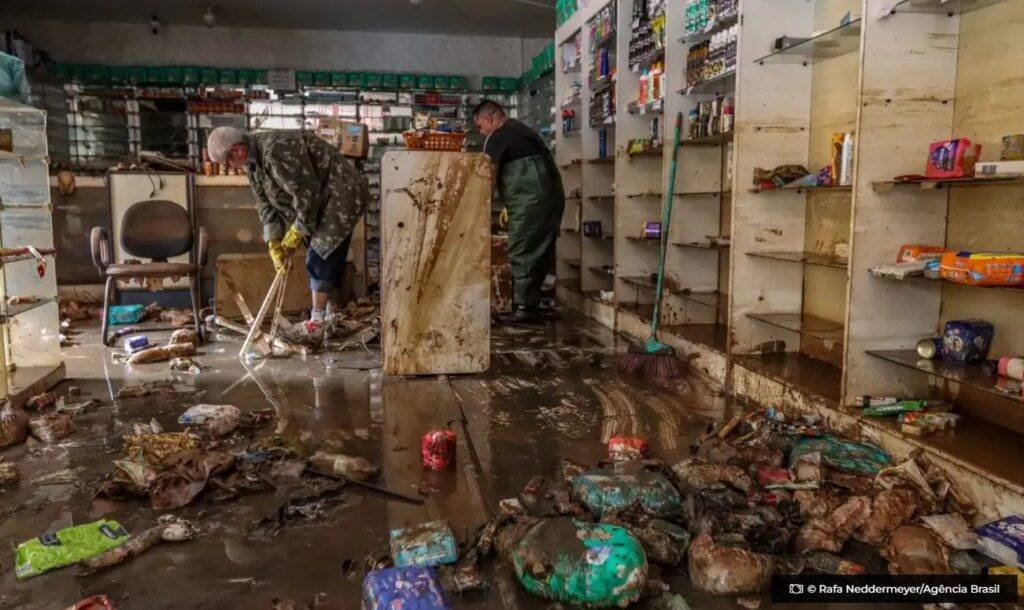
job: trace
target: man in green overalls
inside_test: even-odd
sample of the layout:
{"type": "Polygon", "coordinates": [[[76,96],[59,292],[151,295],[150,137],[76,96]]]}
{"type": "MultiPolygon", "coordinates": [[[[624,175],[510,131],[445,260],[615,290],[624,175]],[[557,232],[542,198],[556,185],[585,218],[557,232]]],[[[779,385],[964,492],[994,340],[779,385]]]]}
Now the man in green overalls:
{"type": "Polygon", "coordinates": [[[498,191],[507,211],[509,230],[508,248],[514,285],[514,311],[509,321],[524,323],[540,320],[539,309],[542,284],[549,270],[565,204],[562,181],[549,149],[533,130],[518,120],[508,117],[500,105],[487,99],[474,109],[473,119],[482,134],[486,136],[484,151],[492,160],[498,191]]]}

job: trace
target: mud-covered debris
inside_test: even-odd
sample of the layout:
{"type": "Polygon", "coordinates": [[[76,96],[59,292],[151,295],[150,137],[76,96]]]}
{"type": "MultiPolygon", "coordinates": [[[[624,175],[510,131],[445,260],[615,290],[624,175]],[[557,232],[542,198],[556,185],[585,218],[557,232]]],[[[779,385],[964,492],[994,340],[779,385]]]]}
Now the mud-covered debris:
{"type": "Polygon", "coordinates": [[[826,551],[836,553],[840,552],[846,542],[857,529],[861,527],[870,514],[871,508],[871,499],[863,496],[856,496],[851,498],[827,517],[808,520],[799,530],[794,541],[795,549],[801,553],[813,551],[826,551]]]}
{"type": "Polygon", "coordinates": [[[333,454],[319,451],[309,458],[310,468],[317,472],[346,478],[356,481],[369,481],[377,478],[380,474],[380,468],[374,465],[365,458],[340,454],[333,454]]]}
{"type": "Polygon", "coordinates": [[[828,434],[817,436],[803,437],[793,447],[789,456],[789,462],[792,467],[802,455],[817,452],[821,454],[822,463],[832,468],[857,474],[868,475],[876,475],[882,469],[890,465],[890,459],[887,453],[875,444],[845,440],[828,434]]]}
{"type": "Polygon", "coordinates": [[[690,534],[680,526],[663,520],[652,519],[645,526],[629,528],[630,533],[641,542],[649,560],[659,564],[671,567],[682,565],[686,558],[690,540],[690,534]]]}
{"type": "Polygon", "coordinates": [[[19,473],[17,468],[14,463],[7,462],[0,458],[0,488],[17,483],[19,479],[19,473]]]}
{"type": "Polygon", "coordinates": [[[158,523],[165,528],[161,535],[161,539],[166,542],[183,542],[193,539],[197,534],[197,529],[191,522],[175,515],[165,514],[158,517],[158,523]]]}
{"type": "Polygon", "coordinates": [[[834,554],[822,551],[815,551],[807,554],[804,558],[806,563],[806,567],[825,574],[844,575],[856,575],[865,573],[865,567],[861,565],[838,556],[834,554]]]}
{"type": "Polygon", "coordinates": [[[66,610],[115,610],[115,607],[107,595],[96,595],[82,600],[67,608],[66,610]]]}
{"type": "Polygon", "coordinates": [[[57,404],[59,397],[56,392],[48,391],[31,397],[25,404],[25,409],[30,410],[44,410],[53,407],[57,404]]]}
{"type": "Polygon", "coordinates": [[[608,440],[608,456],[611,461],[616,462],[623,462],[647,459],[651,456],[649,444],[647,440],[641,437],[625,436],[615,436],[608,440]]]}
{"type": "Polygon", "coordinates": [[[698,589],[716,595],[749,595],[762,592],[769,584],[773,569],[772,557],[738,548],[717,545],[706,530],[702,530],[690,545],[688,568],[691,579],[698,589]]]}
{"type": "Polygon", "coordinates": [[[146,423],[139,423],[137,422],[132,424],[132,430],[135,435],[155,434],[159,434],[164,431],[162,426],[155,418],[151,418],[150,422],[146,423]]]}
{"type": "Polygon", "coordinates": [[[567,458],[561,458],[559,462],[559,473],[562,481],[569,481],[587,470],[587,467],[579,463],[573,461],[567,458]]]}
{"type": "Polygon", "coordinates": [[[182,343],[153,347],[141,350],[128,357],[127,362],[131,365],[148,364],[153,363],[164,362],[179,357],[192,356],[196,354],[196,346],[190,343],[182,343]]]}
{"type": "Polygon", "coordinates": [[[445,591],[451,595],[465,595],[469,593],[483,592],[489,589],[489,582],[482,576],[478,561],[474,558],[464,558],[454,565],[446,565],[438,567],[438,573],[441,584],[445,591]]]}
{"type": "Polygon", "coordinates": [[[280,505],[272,512],[255,523],[250,531],[253,536],[260,538],[268,538],[276,535],[286,527],[312,521],[320,521],[332,510],[349,500],[349,496],[346,492],[346,484],[334,481],[329,481],[313,491],[304,491],[290,498],[280,505]]]}
{"type": "Polygon", "coordinates": [[[178,392],[171,381],[155,381],[136,385],[127,385],[119,388],[116,394],[117,399],[132,398],[138,398],[160,393],[174,393],[178,392]]]}
{"type": "Polygon", "coordinates": [[[179,357],[171,360],[169,365],[172,370],[194,374],[202,373],[202,368],[192,357],[179,357]]]}
{"type": "Polygon", "coordinates": [[[74,564],[86,559],[97,556],[130,540],[131,536],[118,522],[110,520],[100,520],[90,523],[68,527],[52,533],[47,533],[18,544],[15,555],[15,574],[19,580],[39,575],[50,570],[74,564]]]}
{"type": "Polygon", "coordinates": [[[930,530],[945,544],[953,549],[962,550],[973,550],[977,547],[978,535],[958,513],[944,513],[920,517],[921,524],[930,530]]]}
{"type": "Polygon", "coordinates": [[[458,546],[450,525],[445,521],[439,520],[422,523],[411,527],[392,529],[390,533],[390,545],[391,555],[396,567],[431,567],[454,563],[459,559],[458,546]]]}
{"type": "Polygon", "coordinates": [[[0,408],[0,447],[4,447],[24,443],[29,435],[29,416],[23,409],[17,408],[8,403],[5,407],[0,408]]]}
{"type": "Polygon", "coordinates": [[[744,608],[748,610],[755,610],[761,606],[762,602],[762,597],[746,596],[737,598],[737,604],[744,608]]]}
{"type": "Polygon", "coordinates": [[[173,326],[179,327],[193,324],[194,320],[192,311],[185,309],[167,309],[159,312],[159,320],[173,326]]]}
{"type": "Polygon", "coordinates": [[[750,477],[740,468],[736,466],[704,463],[694,459],[688,459],[673,465],[672,470],[684,491],[692,492],[704,489],[728,485],[745,493],[751,493],[754,489],[754,484],[750,477]]]}
{"type": "Polygon", "coordinates": [[[682,500],[678,491],[662,473],[644,469],[641,463],[633,462],[625,464],[619,464],[613,469],[597,469],[588,471],[574,478],[571,483],[574,496],[591,512],[599,517],[625,509],[637,503],[648,514],[654,517],[667,517],[679,514],[682,509],[682,500]]]}
{"type": "Polygon", "coordinates": [[[169,515],[164,515],[159,519],[158,524],[145,530],[127,541],[101,554],[82,561],[80,565],[79,576],[89,575],[125,562],[143,553],[154,546],[163,542],[184,542],[192,539],[195,534],[195,530],[191,523],[183,519],[169,515]]]}
{"type": "Polygon", "coordinates": [[[60,413],[65,413],[73,417],[77,417],[96,409],[104,403],[100,399],[92,398],[87,400],[72,403],[64,402],[57,405],[56,411],[60,413]]]}
{"type": "Polygon", "coordinates": [[[665,591],[651,600],[650,604],[651,610],[691,610],[685,599],[680,595],[665,591]]]}
{"type": "Polygon", "coordinates": [[[799,505],[801,514],[805,519],[819,518],[823,518],[829,515],[843,503],[843,499],[841,495],[835,491],[830,489],[817,489],[815,490],[798,490],[793,493],[793,498],[799,505]]]}
{"type": "Polygon", "coordinates": [[[83,467],[77,467],[60,469],[55,471],[44,473],[37,475],[28,481],[31,485],[45,486],[46,485],[65,485],[74,484],[80,481],[85,470],[83,467]]]}
{"type": "Polygon", "coordinates": [[[886,555],[889,561],[889,571],[896,575],[920,575],[949,574],[949,567],[946,547],[926,528],[913,525],[905,525],[895,530],[889,537],[886,548],[886,555]]]}
{"type": "Polygon", "coordinates": [[[187,427],[189,431],[209,439],[220,438],[232,433],[240,424],[242,417],[241,410],[232,405],[197,404],[191,407],[179,416],[178,423],[187,427]]]}
{"type": "Polygon", "coordinates": [[[191,344],[197,347],[200,345],[200,339],[198,333],[192,328],[183,328],[173,331],[169,338],[168,343],[171,344],[191,344]]]}
{"type": "Polygon", "coordinates": [[[53,412],[38,415],[31,417],[29,421],[29,425],[32,436],[45,443],[54,443],[73,434],[74,430],[73,420],[69,414],[53,412]]]}
{"type": "Polygon", "coordinates": [[[882,545],[893,530],[911,521],[919,509],[918,493],[910,489],[896,488],[881,491],[873,498],[871,513],[858,531],[854,534],[855,538],[874,546],[882,545]]]}

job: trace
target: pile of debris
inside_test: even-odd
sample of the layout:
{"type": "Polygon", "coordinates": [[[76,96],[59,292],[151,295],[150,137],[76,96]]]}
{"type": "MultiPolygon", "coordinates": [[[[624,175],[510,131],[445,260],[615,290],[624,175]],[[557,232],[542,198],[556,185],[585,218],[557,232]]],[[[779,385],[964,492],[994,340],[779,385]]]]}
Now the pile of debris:
{"type": "Polygon", "coordinates": [[[787,423],[773,408],[737,416],[719,427],[710,427],[691,448],[692,456],[672,466],[650,458],[645,439],[616,437],[609,442],[609,459],[593,468],[565,461],[555,478],[534,477],[517,497],[500,501],[498,515],[460,546],[445,523],[431,522],[414,529],[392,531],[390,552],[369,556],[363,596],[382,609],[395,599],[424,608],[449,608],[447,597],[487,588],[479,566],[493,555],[506,564],[527,591],[552,601],[596,607],[622,607],[653,595],[662,607],[686,607],[661,579],[670,571],[684,571],[698,590],[714,595],[736,597],[745,608],[758,607],[773,575],[793,575],[805,572],[850,575],[867,573],[914,574],[976,574],[1018,569],[1015,557],[996,537],[985,537],[985,528],[1005,532],[1013,516],[975,531],[970,525],[976,506],[937,466],[919,454],[897,464],[877,445],[845,439],[821,427],[814,416],[787,423]]]}

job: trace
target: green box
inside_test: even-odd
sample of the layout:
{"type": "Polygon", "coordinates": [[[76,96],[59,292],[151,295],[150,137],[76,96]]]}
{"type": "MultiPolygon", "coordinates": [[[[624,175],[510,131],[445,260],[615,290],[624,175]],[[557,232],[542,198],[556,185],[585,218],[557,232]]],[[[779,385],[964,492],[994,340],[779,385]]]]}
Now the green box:
{"type": "Polygon", "coordinates": [[[170,66],[166,68],[166,82],[170,84],[181,84],[185,83],[184,72],[185,68],[181,66],[170,66]]]}
{"type": "Polygon", "coordinates": [[[395,74],[382,74],[382,87],[386,89],[395,89],[399,87],[399,75],[395,74]]]}
{"type": "Polygon", "coordinates": [[[449,85],[451,90],[460,91],[464,91],[468,89],[468,78],[464,76],[451,76],[449,85]]]}
{"type": "Polygon", "coordinates": [[[366,80],[366,74],[362,72],[350,72],[348,74],[347,83],[349,87],[364,87],[366,80]]]}
{"type": "Polygon", "coordinates": [[[315,86],[319,86],[326,87],[332,85],[332,80],[331,73],[326,71],[316,71],[313,76],[315,86]]]}
{"type": "Polygon", "coordinates": [[[383,74],[379,73],[374,73],[366,73],[365,78],[365,86],[368,88],[380,88],[382,85],[383,74]]]}
{"type": "Polygon", "coordinates": [[[182,69],[182,82],[186,84],[195,85],[199,84],[201,82],[200,75],[200,68],[196,66],[187,66],[182,69]]]}
{"type": "Polygon", "coordinates": [[[518,90],[519,80],[516,78],[500,78],[499,81],[499,89],[503,92],[509,93],[513,93],[518,90]]]}
{"type": "Polygon", "coordinates": [[[346,72],[331,72],[331,85],[335,87],[347,87],[347,78],[348,76],[346,72]]]}
{"type": "Polygon", "coordinates": [[[218,84],[235,84],[239,83],[237,69],[218,69],[218,84]]]}
{"type": "Polygon", "coordinates": [[[419,89],[428,90],[434,90],[435,88],[434,75],[417,75],[417,83],[416,87],[419,89]]]}
{"type": "Polygon", "coordinates": [[[211,85],[219,83],[219,74],[217,68],[207,67],[202,67],[200,70],[200,81],[202,84],[211,85]]]}
{"type": "Polygon", "coordinates": [[[311,86],[314,81],[313,73],[308,71],[298,71],[295,73],[296,83],[297,86],[311,86]]]}
{"type": "Polygon", "coordinates": [[[499,83],[500,79],[497,77],[489,76],[485,76],[482,80],[482,91],[495,91],[499,89],[499,83]]]}
{"type": "Polygon", "coordinates": [[[402,89],[415,89],[417,84],[417,77],[412,74],[401,74],[399,77],[399,87],[402,89]]]}

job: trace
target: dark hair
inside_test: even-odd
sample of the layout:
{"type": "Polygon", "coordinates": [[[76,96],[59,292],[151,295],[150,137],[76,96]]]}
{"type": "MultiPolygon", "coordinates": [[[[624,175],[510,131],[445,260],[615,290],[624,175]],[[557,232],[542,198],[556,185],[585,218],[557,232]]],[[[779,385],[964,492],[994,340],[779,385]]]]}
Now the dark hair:
{"type": "Polygon", "coordinates": [[[505,112],[502,106],[493,100],[485,99],[478,104],[474,109],[472,115],[474,119],[483,114],[489,115],[498,113],[505,114],[505,112]]]}

